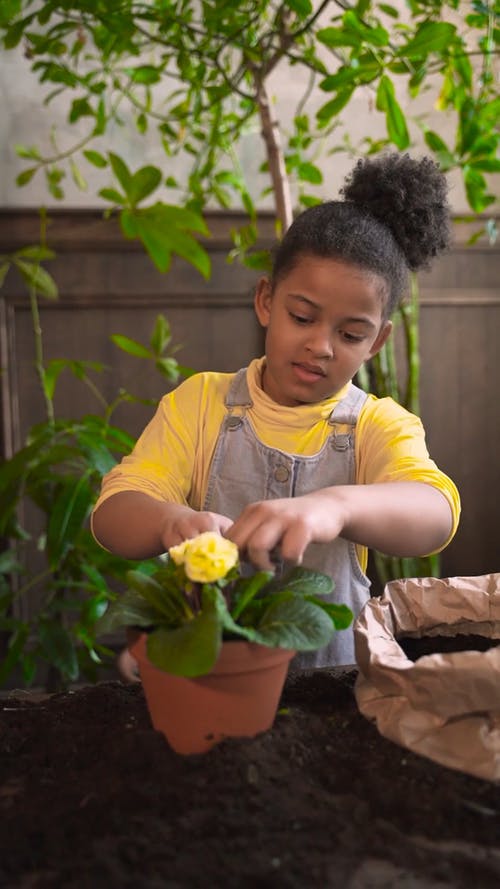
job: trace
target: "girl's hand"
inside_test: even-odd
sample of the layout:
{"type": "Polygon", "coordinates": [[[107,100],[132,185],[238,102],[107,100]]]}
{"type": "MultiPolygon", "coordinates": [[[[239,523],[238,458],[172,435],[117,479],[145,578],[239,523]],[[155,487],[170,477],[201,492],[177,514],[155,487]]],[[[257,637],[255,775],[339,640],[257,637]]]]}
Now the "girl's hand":
{"type": "Polygon", "coordinates": [[[328,542],[339,536],[344,526],[344,516],[341,502],[336,502],[333,496],[324,497],[320,491],[302,497],[262,501],[247,506],[225,535],[239,546],[239,550],[261,570],[272,570],[273,566],[271,558],[272,551],[278,548],[283,559],[300,564],[307,546],[312,542],[328,542]]]}
{"type": "Polygon", "coordinates": [[[264,570],[272,570],[271,551],[278,547],[283,558],[300,564],[307,546],[312,542],[321,543],[332,541],[340,535],[355,543],[395,556],[423,556],[437,551],[445,545],[452,531],[453,517],[449,502],[442,492],[423,482],[396,481],[366,485],[333,486],[300,497],[259,502],[247,506],[226,534],[255,565],[264,570]]]}
{"type": "Polygon", "coordinates": [[[165,515],[162,524],[160,537],[166,552],[172,546],[176,546],[185,540],[207,531],[217,532],[224,536],[232,524],[232,520],[220,514],[206,511],[197,511],[183,505],[170,503],[165,511],[165,515]]]}
{"type": "Polygon", "coordinates": [[[93,514],[93,531],[96,538],[105,548],[122,557],[135,560],[155,557],[165,552],[172,546],[180,543],[205,531],[216,531],[223,535],[232,524],[232,520],[225,516],[209,512],[199,512],[183,504],[158,500],[142,492],[124,491],[113,495],[103,502],[93,514]]]}

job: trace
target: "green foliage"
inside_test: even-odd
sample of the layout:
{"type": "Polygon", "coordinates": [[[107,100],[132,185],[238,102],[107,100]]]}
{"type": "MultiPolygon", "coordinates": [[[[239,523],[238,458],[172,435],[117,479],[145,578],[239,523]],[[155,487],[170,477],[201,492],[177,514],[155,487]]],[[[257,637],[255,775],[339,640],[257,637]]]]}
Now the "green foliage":
{"type": "Polygon", "coordinates": [[[122,627],[135,627],[148,631],[147,650],[150,660],[159,668],[172,674],[193,677],[208,673],[216,662],[223,639],[242,639],[272,647],[280,647],[302,651],[312,651],[329,643],[335,631],[346,628],[351,624],[353,615],[347,606],[323,602],[320,598],[333,590],[333,581],[325,575],[302,568],[294,568],[286,578],[276,581],[271,572],[259,572],[250,577],[240,577],[236,567],[220,580],[207,583],[189,581],[183,566],[170,559],[149,577],[136,570],[128,573],[129,589],[108,606],[96,629],[99,637],[122,627]]]}
{"type": "MultiPolygon", "coordinates": [[[[269,175],[281,230],[288,226],[286,191],[293,187],[293,203],[306,206],[317,198],[313,191],[323,182],[318,153],[350,150],[359,155],[393,145],[402,150],[411,146],[422,128],[427,147],[447,170],[460,169],[468,202],[475,213],[484,212],[496,200],[488,177],[499,170],[499,105],[494,69],[499,46],[498,0],[468,4],[450,0],[410,0],[409,10],[370,0],[350,6],[338,0],[331,2],[247,0],[235,5],[178,0],[167,3],[127,1],[105,5],[96,0],[10,0],[0,16],[0,38],[6,51],[23,43],[34,76],[49,89],[46,102],[66,100],[68,125],[78,125],[79,135],[70,149],[58,149],[56,134],[52,135],[53,151],[49,156],[37,146],[17,146],[17,153],[29,163],[16,180],[23,187],[44,170],[50,194],[62,200],[67,175],[80,188],[87,188],[84,167],[87,163],[109,175],[109,182],[98,193],[120,216],[124,236],[140,239],[156,266],[166,272],[174,253],[193,263],[203,276],[209,275],[208,258],[197,236],[206,233],[201,215],[208,204],[225,208],[242,204],[254,224],[256,209],[237,156],[238,142],[251,129],[261,129],[264,164],[269,175]],[[310,80],[298,96],[292,131],[280,130],[281,149],[276,138],[267,80],[279,65],[303,70],[310,80]],[[386,135],[376,141],[368,135],[358,147],[340,139],[332,146],[331,135],[359,93],[373,93],[373,114],[385,121],[386,135]],[[106,148],[112,131],[132,126],[165,161],[130,171],[124,158],[106,148]],[[426,92],[453,137],[447,145],[434,120],[412,112],[412,101],[426,92]],[[316,85],[328,96],[311,114],[310,98],[316,85]],[[184,173],[180,178],[169,174],[169,167],[182,156],[184,173]],[[282,150],[286,180],[278,161],[282,150]],[[174,189],[175,200],[165,199],[169,189],[174,189]],[[181,208],[191,210],[191,219],[182,216],[181,208]],[[406,91],[408,113],[400,101],[406,91]]],[[[252,225],[242,237],[237,231],[232,257],[258,265],[252,254],[258,229],[252,225]]]]}
{"type": "MultiPolygon", "coordinates": [[[[49,664],[48,684],[52,689],[84,677],[93,681],[113,653],[96,641],[94,625],[105,609],[113,590],[124,586],[126,572],[135,564],[113,556],[95,543],[88,526],[88,519],[99,492],[103,475],[134,445],[129,433],[112,423],[112,415],[120,403],[145,402],[141,398],[121,389],[112,403],[107,403],[93,378],[105,369],[96,362],[61,359],[43,363],[37,293],[48,299],[57,299],[57,288],[52,276],[38,264],[54,255],[42,244],[0,258],[0,267],[16,268],[30,290],[35,337],[36,369],[46,405],[48,419],[30,428],[25,444],[0,465],[0,537],[9,543],[0,557],[0,632],[4,639],[4,655],[0,665],[0,686],[18,668],[27,684],[35,681],[43,664],[49,664]],[[61,375],[68,372],[94,393],[101,412],[78,419],[54,416],[54,398],[61,375]],[[38,602],[29,619],[24,617],[24,601],[38,602]]],[[[170,327],[165,317],[158,315],[147,346],[116,334],[113,339],[118,348],[152,363],[170,384],[178,382],[182,370],[172,355],[170,327]]],[[[154,561],[141,563],[142,572],[154,570],[154,561]]]]}

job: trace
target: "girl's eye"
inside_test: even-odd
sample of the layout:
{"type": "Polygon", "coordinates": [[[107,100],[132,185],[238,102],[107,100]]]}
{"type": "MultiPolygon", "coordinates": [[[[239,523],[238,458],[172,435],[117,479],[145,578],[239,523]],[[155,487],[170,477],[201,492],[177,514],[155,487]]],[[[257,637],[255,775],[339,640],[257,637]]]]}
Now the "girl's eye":
{"type": "Polygon", "coordinates": [[[307,317],[303,316],[290,312],[290,316],[297,324],[304,325],[310,323],[311,321],[312,320],[307,317]]]}
{"type": "Polygon", "coordinates": [[[347,331],[341,331],[341,335],[347,342],[354,343],[361,343],[363,339],[363,336],[353,334],[347,331]]]}

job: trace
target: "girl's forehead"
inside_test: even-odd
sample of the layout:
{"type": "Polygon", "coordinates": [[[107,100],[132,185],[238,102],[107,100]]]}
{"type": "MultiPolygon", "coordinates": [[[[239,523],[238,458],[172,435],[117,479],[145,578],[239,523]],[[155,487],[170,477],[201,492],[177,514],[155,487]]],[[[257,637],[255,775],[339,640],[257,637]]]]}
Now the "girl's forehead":
{"type": "Polygon", "coordinates": [[[380,297],[387,294],[387,283],[383,277],[375,272],[338,259],[309,256],[301,258],[287,273],[277,281],[276,288],[283,292],[314,299],[314,294],[325,298],[349,294],[367,297],[380,297]]]}
{"type": "Polygon", "coordinates": [[[383,277],[375,272],[335,258],[306,255],[275,283],[274,292],[283,299],[293,301],[304,306],[309,305],[311,309],[344,317],[361,314],[369,316],[378,322],[380,318],[385,316],[388,299],[388,283],[383,277]]]}
{"type": "Polygon", "coordinates": [[[296,257],[294,262],[285,273],[281,276],[281,280],[284,280],[305,274],[309,274],[313,273],[328,276],[343,277],[364,280],[376,277],[380,277],[380,275],[369,269],[335,256],[324,256],[313,254],[301,254],[296,257]]]}

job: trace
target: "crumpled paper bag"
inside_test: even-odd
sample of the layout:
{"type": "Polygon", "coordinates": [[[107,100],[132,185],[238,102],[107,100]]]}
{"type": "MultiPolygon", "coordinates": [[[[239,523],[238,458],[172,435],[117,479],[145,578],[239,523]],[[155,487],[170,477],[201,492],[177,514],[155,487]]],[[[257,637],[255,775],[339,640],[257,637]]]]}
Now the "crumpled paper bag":
{"type": "Polygon", "coordinates": [[[473,577],[398,579],[387,584],[381,597],[370,599],[354,623],[356,659],[359,671],[355,687],[355,695],[360,712],[375,723],[383,736],[442,765],[488,780],[500,780],[500,645],[483,652],[466,651],[425,655],[414,662],[407,657],[396,639],[402,637],[477,635],[500,640],[500,573],[473,577]]]}

